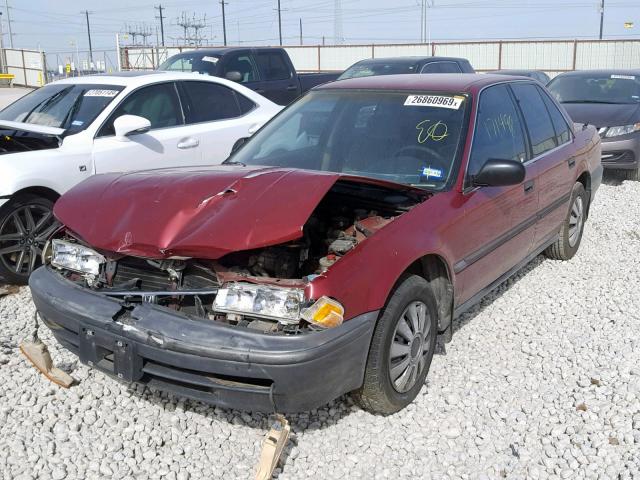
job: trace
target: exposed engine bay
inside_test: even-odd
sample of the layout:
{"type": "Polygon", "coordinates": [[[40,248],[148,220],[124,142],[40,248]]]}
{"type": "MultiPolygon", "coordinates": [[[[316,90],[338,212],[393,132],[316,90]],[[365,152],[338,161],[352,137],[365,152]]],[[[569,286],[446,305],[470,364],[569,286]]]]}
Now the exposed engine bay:
{"type": "Polygon", "coordinates": [[[292,302],[298,301],[297,291],[300,297],[306,284],[325,272],[335,263],[397,217],[427,197],[412,190],[400,191],[377,185],[342,181],[338,181],[323,198],[305,224],[300,238],[291,242],[253,250],[233,252],[218,259],[175,259],[157,260],[104,253],[105,262],[96,277],[62,269],[64,275],[79,284],[110,296],[121,298],[131,303],[148,302],[164,306],[195,317],[254,328],[267,332],[295,333],[311,326],[295,319],[285,322],[259,314],[244,313],[240,314],[216,308],[216,298],[223,286],[241,283],[265,286],[265,292],[259,290],[255,295],[269,296],[268,286],[289,289],[294,292],[292,302]]]}
{"type": "Polygon", "coordinates": [[[60,140],[55,136],[23,131],[7,129],[0,129],[0,154],[16,153],[23,152],[40,150],[58,148],[60,140]]]}

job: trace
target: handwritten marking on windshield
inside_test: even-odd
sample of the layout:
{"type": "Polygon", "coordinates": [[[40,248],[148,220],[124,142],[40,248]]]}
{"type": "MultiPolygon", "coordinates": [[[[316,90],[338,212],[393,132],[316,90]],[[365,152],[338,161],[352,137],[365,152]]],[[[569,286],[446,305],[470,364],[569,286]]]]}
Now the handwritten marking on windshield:
{"type": "Polygon", "coordinates": [[[427,124],[433,120],[427,119],[420,122],[416,125],[416,129],[419,131],[417,140],[420,145],[430,139],[436,142],[444,140],[448,135],[448,126],[440,120],[427,126],[427,124]]]}

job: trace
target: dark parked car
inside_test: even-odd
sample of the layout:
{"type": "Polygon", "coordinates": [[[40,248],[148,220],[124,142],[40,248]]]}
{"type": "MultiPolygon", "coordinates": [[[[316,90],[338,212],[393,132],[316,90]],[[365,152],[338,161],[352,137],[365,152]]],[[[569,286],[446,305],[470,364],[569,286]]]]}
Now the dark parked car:
{"type": "Polygon", "coordinates": [[[342,73],[338,78],[339,80],[371,76],[399,74],[432,73],[476,73],[468,60],[462,58],[446,57],[427,57],[411,56],[409,57],[381,58],[372,58],[363,60],[354,64],[342,73]]]}
{"type": "Polygon", "coordinates": [[[491,73],[502,75],[521,76],[532,78],[540,82],[541,84],[546,85],[550,81],[550,77],[543,71],[537,70],[498,70],[491,73]]]}
{"type": "Polygon", "coordinates": [[[439,334],[448,342],[454,319],[541,252],[554,259],[570,259],[578,250],[589,209],[601,180],[600,140],[594,127],[574,129],[562,109],[537,82],[492,75],[399,75],[339,81],[317,88],[275,117],[221,166],[93,176],[64,195],[55,205],[55,215],[64,225],[45,252],[46,265],[32,273],[30,284],[37,310],[58,341],[89,365],[127,381],[139,382],[226,407],[266,411],[299,411],[315,408],[349,391],[370,412],[394,413],[412,401],[423,386],[439,334]]]}
{"type": "Polygon", "coordinates": [[[282,48],[257,47],[255,48],[221,48],[192,50],[172,56],[159,67],[160,70],[193,72],[221,77],[238,82],[280,105],[286,105],[313,87],[336,79],[340,73],[297,73],[286,51],[282,48]]]}
{"type": "Polygon", "coordinates": [[[580,71],[564,73],[554,78],[547,87],[557,100],[562,103],[574,122],[594,125],[598,130],[602,139],[602,164],[605,169],[620,170],[631,180],[640,180],[640,70],[595,70],[593,71],[580,71]]]}

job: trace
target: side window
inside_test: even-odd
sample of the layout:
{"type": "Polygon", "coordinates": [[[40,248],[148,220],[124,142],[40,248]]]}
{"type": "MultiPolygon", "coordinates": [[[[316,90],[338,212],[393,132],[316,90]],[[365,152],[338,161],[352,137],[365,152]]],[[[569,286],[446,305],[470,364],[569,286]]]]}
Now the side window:
{"type": "Polygon", "coordinates": [[[256,59],[264,80],[282,80],[289,79],[291,75],[290,70],[282,52],[264,52],[256,54],[256,59]]]}
{"type": "Polygon", "coordinates": [[[238,117],[242,114],[233,89],[211,82],[189,81],[182,81],[181,86],[182,90],[187,98],[185,115],[187,124],[192,124],[196,123],[220,120],[238,117]]]}
{"type": "Polygon", "coordinates": [[[235,95],[238,101],[240,108],[241,112],[243,115],[254,109],[256,106],[254,102],[243,95],[235,91],[235,95]]]}
{"type": "Polygon", "coordinates": [[[250,55],[248,54],[231,54],[227,60],[224,68],[223,75],[226,79],[227,72],[236,71],[240,73],[242,77],[240,83],[254,82],[258,80],[258,75],[256,67],[250,55]]]}
{"type": "Polygon", "coordinates": [[[556,135],[556,140],[559,146],[569,141],[571,137],[570,128],[567,122],[555,103],[551,100],[549,96],[540,89],[540,87],[537,87],[540,94],[544,101],[552,120],[556,135]]]}
{"type": "Polygon", "coordinates": [[[467,172],[469,176],[476,175],[489,159],[508,159],[523,162],[527,159],[524,135],[517,112],[506,85],[497,85],[484,90],[480,97],[473,143],[467,172]]]}
{"type": "Polygon", "coordinates": [[[104,124],[97,136],[115,135],[115,131],[113,125],[114,120],[120,116],[127,114],[139,116],[148,119],[151,123],[151,129],[163,128],[181,125],[183,124],[183,118],[178,97],[173,83],[164,83],[144,87],[136,91],[123,100],[123,101],[114,111],[105,125],[104,124]]]}
{"type": "Polygon", "coordinates": [[[444,62],[432,62],[427,64],[422,67],[421,73],[462,73],[462,71],[457,63],[449,61],[444,62]]]}
{"type": "Polygon", "coordinates": [[[535,85],[526,83],[514,83],[511,86],[523,114],[531,142],[533,157],[537,156],[556,147],[556,136],[551,119],[538,89],[535,85]]]}

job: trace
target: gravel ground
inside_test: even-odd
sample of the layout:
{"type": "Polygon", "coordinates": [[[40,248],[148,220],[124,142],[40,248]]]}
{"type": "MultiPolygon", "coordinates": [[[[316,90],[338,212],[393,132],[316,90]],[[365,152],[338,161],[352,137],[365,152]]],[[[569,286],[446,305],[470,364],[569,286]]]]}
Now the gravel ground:
{"type": "MultiPolygon", "coordinates": [[[[538,259],[456,323],[456,334],[445,355],[435,356],[427,383],[415,403],[392,417],[373,416],[355,407],[348,396],[322,409],[290,417],[295,437],[286,450],[284,468],[276,470],[280,478],[455,478],[567,478],[622,479],[640,477],[640,343],[638,339],[640,267],[640,182],[601,186],[578,256],[568,263],[538,259]]],[[[269,417],[213,408],[138,387],[128,387],[77,363],[72,355],[50,343],[55,360],[81,382],[67,391],[47,382],[18,353],[17,345],[30,332],[30,319],[34,311],[28,289],[0,299],[0,470],[5,478],[236,478],[252,477],[269,417]]]]}

